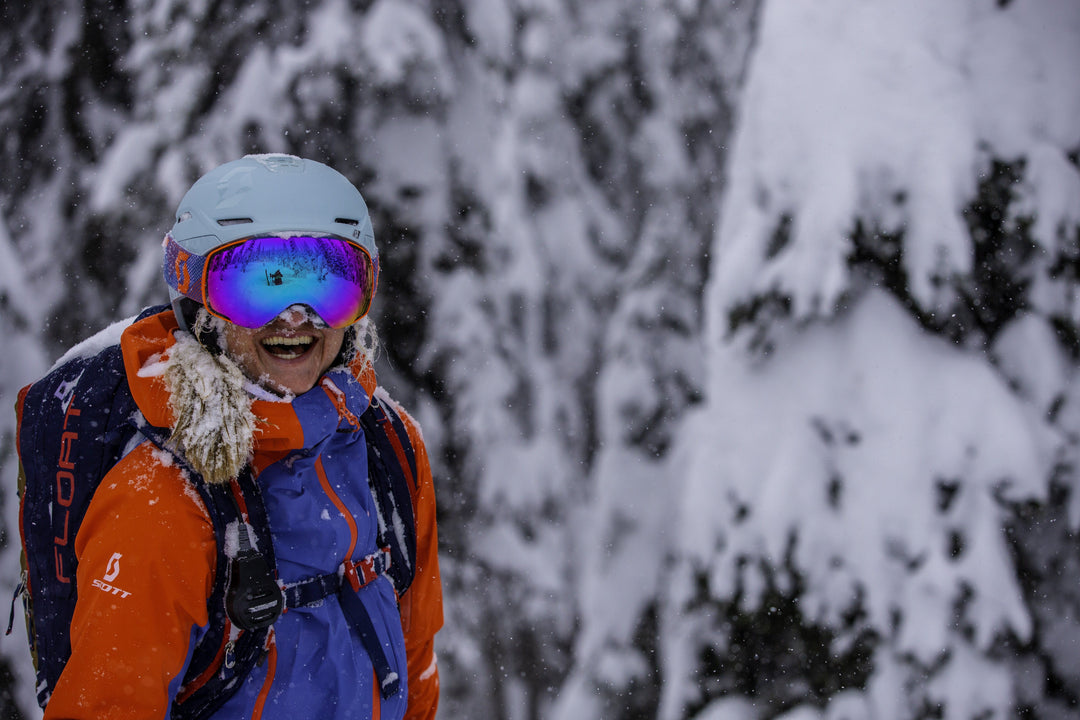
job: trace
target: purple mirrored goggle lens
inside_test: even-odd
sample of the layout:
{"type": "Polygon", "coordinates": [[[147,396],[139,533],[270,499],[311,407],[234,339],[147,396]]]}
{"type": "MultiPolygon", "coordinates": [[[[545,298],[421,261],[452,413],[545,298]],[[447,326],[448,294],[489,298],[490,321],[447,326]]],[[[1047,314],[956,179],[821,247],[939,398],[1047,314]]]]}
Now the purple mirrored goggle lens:
{"type": "Polygon", "coordinates": [[[293,304],[309,305],[330,327],[343,328],[357,321],[367,313],[375,286],[375,269],[368,253],[359,246],[339,238],[298,236],[294,237],[257,237],[216,250],[207,256],[205,269],[204,304],[211,313],[235,324],[250,328],[262,327],[293,304]]]}

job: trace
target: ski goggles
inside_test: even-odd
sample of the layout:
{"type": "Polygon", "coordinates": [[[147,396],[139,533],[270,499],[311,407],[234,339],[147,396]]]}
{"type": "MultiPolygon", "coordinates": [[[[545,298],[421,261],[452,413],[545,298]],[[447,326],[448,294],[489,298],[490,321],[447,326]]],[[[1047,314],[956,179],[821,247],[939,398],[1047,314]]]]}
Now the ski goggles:
{"type": "Polygon", "coordinates": [[[247,238],[215,248],[205,255],[197,255],[184,250],[170,235],[166,235],[164,271],[168,283],[184,295],[203,304],[211,314],[234,324],[249,328],[259,328],[270,322],[286,309],[295,304],[307,305],[332,328],[344,328],[367,315],[377,282],[377,264],[365,248],[344,238],[311,236],[277,237],[271,236],[247,238]]]}

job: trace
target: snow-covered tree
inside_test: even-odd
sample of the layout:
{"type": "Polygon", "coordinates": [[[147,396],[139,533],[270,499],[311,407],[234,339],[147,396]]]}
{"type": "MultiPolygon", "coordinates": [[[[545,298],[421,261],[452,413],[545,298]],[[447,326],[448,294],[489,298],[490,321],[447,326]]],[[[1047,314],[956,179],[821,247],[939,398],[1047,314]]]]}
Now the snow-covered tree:
{"type": "Polygon", "coordinates": [[[705,303],[706,403],[685,425],[677,517],[679,551],[660,621],[666,676],[660,717],[921,718],[1062,717],[1077,710],[1075,674],[1080,648],[1060,641],[1077,637],[1076,589],[1056,595],[1055,606],[1073,610],[1052,620],[1037,598],[1053,564],[1075,568],[1080,491],[1076,473],[1077,319],[1075,261],[1080,235],[1080,84],[1080,6],[1070,2],[859,2],[767,3],[741,101],[705,303]],[[1061,521],[1059,533],[1041,529],[1038,518],[1061,521]],[[1039,571],[1022,577],[1017,563],[1039,571]]]}

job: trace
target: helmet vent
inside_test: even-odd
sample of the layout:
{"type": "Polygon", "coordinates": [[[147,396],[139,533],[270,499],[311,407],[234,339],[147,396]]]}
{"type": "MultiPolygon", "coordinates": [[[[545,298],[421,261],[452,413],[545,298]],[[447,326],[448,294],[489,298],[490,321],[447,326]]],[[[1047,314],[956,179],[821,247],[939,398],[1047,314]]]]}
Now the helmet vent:
{"type": "Polygon", "coordinates": [[[228,218],[226,219],[220,219],[216,222],[221,226],[228,226],[242,224],[249,224],[253,222],[252,218],[228,218]]]}
{"type": "Polygon", "coordinates": [[[335,218],[335,223],[344,224],[355,226],[360,225],[359,220],[355,219],[345,218],[335,218]]]}

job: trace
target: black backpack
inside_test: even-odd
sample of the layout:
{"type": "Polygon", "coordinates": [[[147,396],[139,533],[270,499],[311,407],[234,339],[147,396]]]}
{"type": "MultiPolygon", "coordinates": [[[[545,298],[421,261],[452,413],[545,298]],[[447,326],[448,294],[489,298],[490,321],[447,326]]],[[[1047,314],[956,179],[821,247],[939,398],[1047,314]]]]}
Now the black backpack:
{"type": "MultiPolygon", "coordinates": [[[[104,475],[128,452],[147,438],[182,462],[209,513],[218,542],[217,576],[208,603],[211,627],[194,650],[188,670],[169,717],[195,719],[208,716],[229,698],[264,654],[271,625],[284,608],[310,604],[339,591],[349,601],[349,589],[339,573],[312,578],[283,592],[277,583],[270,530],[257,484],[246,470],[231,485],[206,483],[168,446],[169,429],[148,426],[130,393],[118,341],[93,352],[71,353],[44,378],[22,389],[16,405],[23,574],[15,599],[22,595],[30,646],[37,674],[38,703],[44,708],[70,656],[70,624],[77,599],[75,538],[89,503],[104,475]],[[241,552],[234,558],[225,556],[225,527],[242,519],[254,529],[256,553],[241,537],[241,552]]],[[[387,574],[400,597],[412,582],[416,552],[412,494],[417,482],[416,458],[404,423],[390,402],[380,401],[378,392],[359,419],[368,443],[369,484],[379,512],[379,556],[370,571],[387,574]]],[[[373,660],[385,695],[392,695],[398,686],[378,642],[366,637],[370,624],[359,602],[343,603],[343,607],[360,608],[360,617],[349,617],[373,660]]],[[[157,306],[144,311],[139,319],[167,309],[157,306]]],[[[8,634],[14,619],[14,601],[8,634]]]]}

